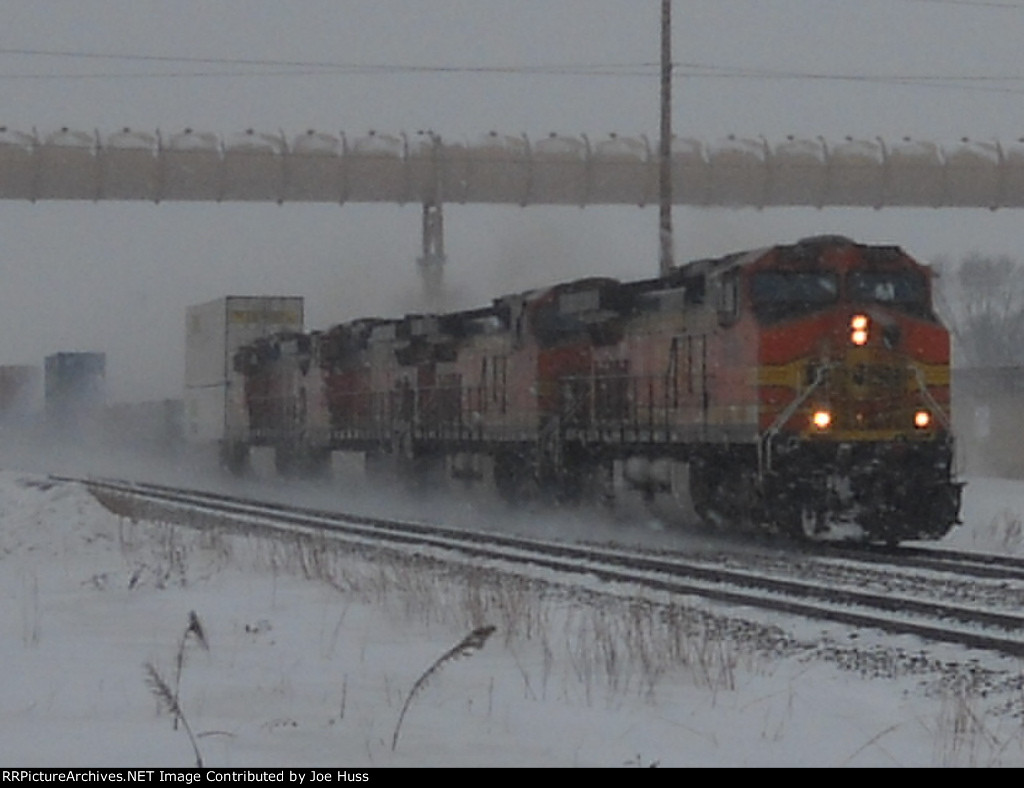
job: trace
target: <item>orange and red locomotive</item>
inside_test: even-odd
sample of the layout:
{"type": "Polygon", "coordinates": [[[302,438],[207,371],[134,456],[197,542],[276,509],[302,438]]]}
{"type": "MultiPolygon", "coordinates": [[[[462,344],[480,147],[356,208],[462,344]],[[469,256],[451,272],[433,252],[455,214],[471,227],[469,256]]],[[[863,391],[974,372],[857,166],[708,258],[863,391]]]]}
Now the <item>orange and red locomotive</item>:
{"type": "Polygon", "coordinates": [[[442,465],[453,477],[493,477],[497,489],[512,503],[543,496],[562,503],[633,487],[648,496],[685,495],[703,520],[714,527],[893,543],[903,540],[942,538],[958,520],[961,485],[955,476],[950,414],[950,340],[931,305],[931,272],[896,246],[868,246],[834,235],[684,264],[657,278],[629,282],[595,277],[502,297],[479,309],[393,319],[362,319],[304,335],[272,337],[239,350],[235,365],[246,381],[247,432],[232,437],[235,446],[274,445],[282,469],[316,467],[334,451],[359,451],[409,469],[442,465]]]}

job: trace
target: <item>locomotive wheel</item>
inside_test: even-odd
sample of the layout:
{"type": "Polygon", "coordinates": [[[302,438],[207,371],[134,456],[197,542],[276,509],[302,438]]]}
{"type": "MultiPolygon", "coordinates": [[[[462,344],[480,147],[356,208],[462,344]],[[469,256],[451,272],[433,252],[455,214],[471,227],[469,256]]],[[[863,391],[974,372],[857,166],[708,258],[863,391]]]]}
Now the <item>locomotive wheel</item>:
{"type": "Polygon", "coordinates": [[[800,520],[799,527],[791,529],[790,535],[801,541],[812,541],[820,534],[826,530],[825,512],[809,507],[802,507],[800,510],[800,520]]]}
{"type": "Polygon", "coordinates": [[[322,479],[330,476],[332,468],[332,462],[331,451],[324,449],[310,449],[306,455],[305,462],[305,471],[308,476],[322,479]]]}
{"type": "Polygon", "coordinates": [[[399,455],[396,459],[398,468],[404,489],[411,494],[418,496],[425,496],[444,488],[446,481],[445,467],[443,455],[424,453],[413,457],[399,455]]]}
{"type": "Polygon", "coordinates": [[[249,471],[249,448],[245,443],[231,442],[224,442],[220,448],[220,460],[222,467],[234,476],[243,476],[249,471]]]}
{"type": "Polygon", "coordinates": [[[701,523],[706,529],[713,530],[722,526],[723,520],[721,514],[716,511],[712,504],[716,484],[705,463],[697,461],[690,464],[689,471],[689,492],[691,504],[701,523]]]}
{"type": "Polygon", "coordinates": [[[697,460],[690,465],[690,498],[695,512],[709,529],[724,531],[749,531],[755,528],[755,517],[757,506],[757,497],[752,478],[746,473],[741,463],[716,458],[711,460],[697,460]]]}
{"type": "Polygon", "coordinates": [[[517,452],[500,452],[496,457],[494,464],[494,482],[500,497],[511,506],[523,507],[540,499],[540,488],[533,471],[533,464],[529,458],[517,452]]]}
{"type": "Polygon", "coordinates": [[[609,461],[599,466],[595,474],[595,496],[601,507],[609,511],[615,511],[617,496],[615,466],[613,462],[609,461]]]}
{"type": "Polygon", "coordinates": [[[301,456],[295,446],[286,446],[282,445],[277,447],[274,451],[274,463],[275,469],[278,475],[283,478],[298,477],[301,473],[301,456]]]}
{"type": "Polygon", "coordinates": [[[374,485],[390,485],[394,483],[397,475],[396,470],[396,461],[392,455],[378,451],[367,451],[364,456],[363,468],[366,481],[374,485]]]}
{"type": "Polygon", "coordinates": [[[557,505],[566,506],[579,506],[583,500],[585,493],[585,474],[582,468],[573,467],[553,481],[551,485],[551,496],[557,505]]]}

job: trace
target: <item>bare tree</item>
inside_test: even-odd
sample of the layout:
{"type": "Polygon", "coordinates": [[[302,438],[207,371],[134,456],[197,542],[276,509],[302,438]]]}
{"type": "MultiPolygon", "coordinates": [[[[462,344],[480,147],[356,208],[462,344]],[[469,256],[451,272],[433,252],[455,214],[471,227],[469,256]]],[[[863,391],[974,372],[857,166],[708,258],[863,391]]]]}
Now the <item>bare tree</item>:
{"type": "Polygon", "coordinates": [[[937,309],[953,334],[955,365],[959,367],[982,368],[1019,366],[1024,365],[1024,267],[1006,255],[988,256],[978,253],[972,253],[957,263],[941,258],[933,262],[933,268],[939,275],[935,281],[935,299],[937,309]]]}

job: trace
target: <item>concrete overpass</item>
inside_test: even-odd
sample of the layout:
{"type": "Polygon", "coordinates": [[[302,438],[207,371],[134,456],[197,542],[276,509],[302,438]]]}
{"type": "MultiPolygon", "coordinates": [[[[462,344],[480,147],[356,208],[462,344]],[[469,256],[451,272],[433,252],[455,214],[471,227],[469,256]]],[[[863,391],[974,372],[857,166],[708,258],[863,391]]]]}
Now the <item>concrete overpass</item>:
{"type": "MultiPolygon", "coordinates": [[[[170,134],[125,129],[107,134],[62,128],[48,133],[18,131],[0,126],[0,199],[16,200],[317,202],[322,203],[417,203],[423,205],[423,268],[438,271],[444,259],[442,212],[443,203],[481,203],[519,205],[650,205],[659,200],[659,163],[656,146],[645,137],[551,135],[537,139],[495,132],[467,141],[446,140],[430,132],[345,134],[311,131],[293,136],[248,130],[223,136],[189,129],[170,134]]],[[[719,207],[815,206],[1005,208],[1024,208],[1024,138],[1007,143],[962,139],[946,144],[923,140],[788,138],[776,141],[735,137],[709,141],[677,137],[671,145],[672,202],[676,205],[719,207]]]]}
{"type": "MultiPolygon", "coordinates": [[[[167,135],[126,129],[107,134],[65,128],[44,134],[0,128],[0,199],[54,200],[233,201],[359,203],[482,203],[526,205],[645,205],[658,203],[657,147],[644,137],[551,136],[536,139],[493,132],[472,141],[451,141],[426,133],[369,133],[358,136],[310,131],[293,137],[250,130],[224,136],[189,130],[167,135]]],[[[673,203],[692,206],[861,206],[877,208],[901,206],[1024,208],[1024,139],[1005,143],[962,139],[949,144],[920,140],[789,138],[774,142],[759,138],[732,137],[710,142],[676,137],[672,146],[673,203]]]]}

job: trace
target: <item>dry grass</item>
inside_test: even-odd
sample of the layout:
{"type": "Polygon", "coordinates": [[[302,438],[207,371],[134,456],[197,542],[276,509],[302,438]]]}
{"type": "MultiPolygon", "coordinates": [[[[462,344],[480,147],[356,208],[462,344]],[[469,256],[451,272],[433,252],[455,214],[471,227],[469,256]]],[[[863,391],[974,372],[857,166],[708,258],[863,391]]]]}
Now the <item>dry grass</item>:
{"type": "MultiPolygon", "coordinates": [[[[125,521],[121,543],[136,565],[172,565],[190,583],[211,549],[217,554],[217,565],[251,569],[278,577],[298,577],[324,583],[344,606],[369,603],[410,630],[428,633],[433,629],[470,633],[430,665],[404,693],[401,679],[385,677],[383,705],[400,709],[390,740],[394,750],[409,710],[433,676],[452,660],[476,652],[494,633],[518,672],[525,697],[535,701],[556,697],[571,703],[616,705],[628,696],[656,704],[663,689],[672,689],[681,678],[709,692],[713,703],[719,694],[735,691],[739,667],[753,668],[762,660],[758,632],[731,629],[721,621],[676,604],[606,596],[551,586],[530,578],[511,576],[472,566],[456,566],[386,553],[360,554],[311,537],[281,539],[194,531],[180,526],[125,521]],[[172,536],[157,533],[168,528],[177,532],[172,536]]],[[[1008,728],[993,720],[974,688],[951,687],[933,727],[936,762],[945,765],[988,765],[998,763],[1007,748],[1024,748],[1024,727],[1008,728]]],[[[332,614],[321,656],[334,659],[336,641],[344,635],[345,611],[332,614]]],[[[345,668],[337,721],[347,717],[349,665],[345,668]]],[[[1019,538],[1020,520],[1006,516],[1000,526],[1007,539],[1019,538]]],[[[178,645],[182,665],[186,643],[200,639],[191,619],[178,645]]],[[[172,712],[181,707],[177,692],[181,666],[173,688],[164,683],[172,712]]],[[[890,729],[873,736],[858,750],[883,747],[890,729]]],[[[657,759],[637,756],[636,765],[657,764],[657,759]]],[[[160,688],[152,669],[149,686],[160,688]]]]}
{"type": "Polygon", "coordinates": [[[986,526],[976,526],[971,534],[971,542],[987,551],[993,551],[993,546],[996,550],[1009,554],[1024,554],[1024,521],[1020,513],[1004,508],[992,517],[986,526]]]}
{"type": "Polygon", "coordinates": [[[996,543],[1000,545],[1005,552],[1016,553],[1024,551],[1024,523],[1019,513],[1003,510],[1000,516],[993,522],[992,529],[996,536],[996,543]]]}
{"type": "MultiPolygon", "coordinates": [[[[580,695],[587,702],[594,702],[599,686],[608,698],[631,694],[653,700],[661,683],[680,670],[690,673],[692,683],[716,692],[732,690],[741,644],[720,628],[685,609],[673,605],[595,595],[554,587],[533,579],[386,553],[370,556],[355,554],[322,539],[302,536],[277,539],[261,536],[211,535],[207,526],[190,539],[183,538],[191,530],[177,525],[122,521],[122,551],[131,554],[134,566],[159,566],[161,571],[149,570],[159,581],[172,576],[183,586],[199,563],[198,557],[214,541],[220,567],[230,561],[278,576],[301,577],[322,582],[344,596],[347,604],[356,601],[381,607],[403,622],[473,631],[493,623],[507,649],[516,653],[527,694],[546,697],[557,665],[568,665],[568,673],[560,677],[562,696],[580,695]],[[539,655],[539,659],[524,657],[528,651],[539,655]],[[531,665],[541,673],[529,673],[531,665]]],[[[340,635],[341,619],[331,641],[340,635]]]]}
{"type": "Polygon", "coordinates": [[[146,672],[146,682],[151,692],[160,704],[164,708],[174,716],[175,723],[180,719],[191,744],[195,755],[197,768],[203,767],[203,760],[194,734],[183,712],[178,699],[153,665],[147,662],[144,667],[146,672]]]}
{"type": "Polygon", "coordinates": [[[953,767],[997,767],[1003,764],[1008,753],[1014,753],[1016,762],[1024,748],[1024,721],[1019,714],[1015,716],[991,714],[985,703],[986,690],[970,676],[956,676],[944,686],[941,711],[935,733],[936,759],[939,765],[953,767]]]}
{"type": "MultiPolygon", "coordinates": [[[[209,645],[203,628],[195,612],[190,610],[188,624],[180,639],[175,661],[175,677],[174,694],[175,706],[177,706],[180,693],[180,684],[186,657],[186,650],[190,640],[194,640],[205,650],[209,651],[209,645]]],[[[179,716],[175,716],[174,728],[177,729],[179,716]]]]}
{"type": "Polygon", "coordinates": [[[38,576],[33,572],[26,572],[21,575],[22,585],[20,597],[21,601],[21,632],[22,642],[27,646],[38,646],[41,635],[41,609],[38,576]]]}
{"type": "Polygon", "coordinates": [[[395,751],[403,720],[412,702],[419,693],[423,691],[430,679],[435,675],[447,664],[461,658],[470,656],[481,649],[495,630],[495,626],[484,626],[475,629],[430,665],[419,677],[405,699],[392,736],[391,749],[395,751]]]}

